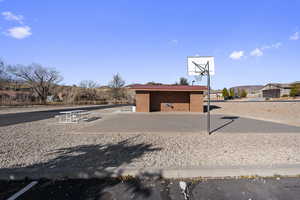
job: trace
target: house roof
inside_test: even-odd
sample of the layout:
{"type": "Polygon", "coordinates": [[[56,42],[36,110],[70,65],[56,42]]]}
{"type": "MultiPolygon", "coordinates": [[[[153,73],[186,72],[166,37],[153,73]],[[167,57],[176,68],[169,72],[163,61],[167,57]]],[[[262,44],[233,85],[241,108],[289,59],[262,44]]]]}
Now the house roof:
{"type": "Polygon", "coordinates": [[[211,94],[223,93],[222,92],[222,90],[211,90],[211,94]]]}
{"type": "Polygon", "coordinates": [[[265,86],[263,85],[244,85],[240,86],[231,87],[234,89],[242,89],[255,90],[259,90],[263,88],[265,86]]]}
{"type": "Polygon", "coordinates": [[[207,87],[205,86],[197,86],[179,85],[137,85],[139,84],[131,86],[131,89],[138,91],[203,91],[207,90],[207,87]]]}
{"type": "Polygon", "coordinates": [[[300,84],[300,81],[294,81],[296,82],[292,82],[291,84],[300,84]]]}
{"type": "Polygon", "coordinates": [[[291,84],[285,83],[270,83],[266,85],[263,89],[268,86],[272,86],[280,88],[291,88],[291,84]]]}

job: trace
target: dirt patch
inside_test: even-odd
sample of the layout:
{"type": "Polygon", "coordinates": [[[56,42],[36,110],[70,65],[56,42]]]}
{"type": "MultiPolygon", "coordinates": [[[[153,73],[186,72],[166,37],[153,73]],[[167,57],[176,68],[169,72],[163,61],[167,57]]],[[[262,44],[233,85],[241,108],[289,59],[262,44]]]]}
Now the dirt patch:
{"type": "Polygon", "coordinates": [[[236,115],[258,119],[282,123],[296,126],[300,126],[300,102],[222,102],[218,103],[214,103],[212,104],[221,108],[212,110],[212,114],[225,114],[236,115]]]}

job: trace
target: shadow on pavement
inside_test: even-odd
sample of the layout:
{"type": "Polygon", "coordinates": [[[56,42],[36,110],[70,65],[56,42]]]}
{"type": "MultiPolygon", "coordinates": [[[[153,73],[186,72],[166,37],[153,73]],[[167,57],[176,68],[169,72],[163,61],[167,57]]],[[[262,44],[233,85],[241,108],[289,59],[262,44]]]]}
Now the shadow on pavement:
{"type": "MultiPolygon", "coordinates": [[[[39,180],[39,183],[23,195],[16,199],[19,200],[27,199],[34,200],[47,199],[64,200],[126,200],[130,199],[167,200],[182,200],[186,199],[191,200],[230,200],[253,199],[299,200],[300,192],[300,179],[297,177],[283,177],[277,176],[264,178],[256,176],[252,178],[242,178],[238,179],[233,177],[220,178],[216,179],[184,179],[187,186],[186,197],[179,185],[182,180],[162,179],[157,180],[149,179],[147,181],[132,179],[128,180],[108,179],[73,179],[69,180],[65,179],[55,180],[39,180]],[[128,185],[134,185],[137,184],[136,190],[125,187],[128,185]],[[140,188],[141,184],[144,187],[140,188]],[[100,188],[107,188],[103,190],[100,188]],[[140,195],[144,193],[146,195],[140,195]]],[[[18,181],[10,182],[0,181],[0,199],[1,197],[1,190],[3,187],[9,190],[18,191],[32,180],[18,181]]]]}
{"type": "Polygon", "coordinates": [[[102,119],[102,117],[92,117],[90,118],[89,118],[84,121],[89,122],[95,121],[99,119],[102,119]]]}
{"type": "Polygon", "coordinates": [[[229,120],[229,121],[222,125],[210,131],[209,135],[214,134],[212,133],[216,132],[221,129],[229,125],[235,121],[236,119],[240,119],[239,118],[238,116],[223,116],[225,117],[221,117],[220,119],[229,120]]]}
{"type": "Polygon", "coordinates": [[[16,113],[4,114],[0,114],[0,127],[11,125],[13,125],[21,123],[30,122],[47,119],[52,118],[59,114],[59,113],[63,111],[80,110],[90,111],[100,109],[104,109],[117,107],[128,106],[128,104],[120,104],[116,105],[105,105],[97,106],[85,107],[79,108],[81,107],[65,109],[60,109],[45,111],[38,111],[30,112],[16,113]]]}
{"type": "MultiPolygon", "coordinates": [[[[222,107],[214,105],[210,105],[210,111],[215,109],[219,109],[222,107]]],[[[206,114],[208,110],[207,105],[204,105],[204,111],[206,114]]]]}
{"type": "MultiPolygon", "coordinates": [[[[46,162],[37,163],[27,167],[4,168],[0,169],[0,176],[3,180],[3,176],[12,177],[28,177],[32,179],[39,179],[44,177],[51,178],[51,173],[58,173],[60,177],[71,177],[67,175],[72,174],[73,177],[88,178],[95,177],[95,174],[100,174],[108,178],[96,179],[90,179],[90,184],[86,184],[86,181],[78,179],[67,179],[64,181],[59,180],[63,189],[59,189],[53,182],[48,180],[48,184],[39,183],[39,186],[32,189],[24,194],[21,199],[64,199],[67,190],[69,191],[67,199],[89,199],[89,195],[93,195],[96,199],[113,195],[111,189],[116,185],[122,183],[125,188],[136,195],[140,195],[144,198],[148,197],[151,193],[151,190],[142,183],[143,178],[161,178],[161,173],[140,173],[139,178],[134,179],[129,177],[117,178],[109,178],[112,177],[121,177],[123,171],[111,171],[106,168],[111,167],[120,167],[131,163],[135,159],[139,158],[149,152],[159,151],[162,149],[152,147],[152,144],[140,143],[134,143],[136,136],[113,144],[101,144],[83,145],[58,149],[48,154],[54,157],[54,158],[46,162]],[[52,195],[48,195],[50,191],[52,195]]],[[[1,190],[0,193],[6,197],[11,194],[1,190]]]]}

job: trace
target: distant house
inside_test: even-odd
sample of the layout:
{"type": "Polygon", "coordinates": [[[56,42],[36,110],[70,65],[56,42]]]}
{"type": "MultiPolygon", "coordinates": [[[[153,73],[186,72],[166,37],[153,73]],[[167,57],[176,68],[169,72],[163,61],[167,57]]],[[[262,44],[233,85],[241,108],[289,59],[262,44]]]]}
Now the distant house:
{"type": "Polygon", "coordinates": [[[275,83],[270,83],[266,85],[261,89],[261,93],[263,98],[279,98],[286,95],[289,96],[292,86],[293,83],[289,84],[275,83]]]}
{"type": "Polygon", "coordinates": [[[237,96],[239,95],[239,91],[245,90],[247,93],[247,97],[259,97],[260,95],[260,90],[265,86],[261,85],[246,85],[242,86],[238,86],[230,88],[233,89],[236,97],[237,96]]]}
{"type": "MultiPolygon", "coordinates": [[[[222,90],[211,90],[210,95],[211,100],[224,100],[223,94],[222,90]]],[[[207,92],[204,93],[206,98],[207,98],[207,92]]]]}
{"type": "Polygon", "coordinates": [[[238,96],[239,91],[245,90],[247,93],[247,97],[252,98],[279,98],[283,96],[289,96],[290,94],[290,92],[294,84],[300,84],[300,81],[295,81],[297,82],[287,83],[271,83],[264,85],[266,86],[260,85],[252,85],[238,86],[230,88],[234,90],[235,96],[238,96]]]}

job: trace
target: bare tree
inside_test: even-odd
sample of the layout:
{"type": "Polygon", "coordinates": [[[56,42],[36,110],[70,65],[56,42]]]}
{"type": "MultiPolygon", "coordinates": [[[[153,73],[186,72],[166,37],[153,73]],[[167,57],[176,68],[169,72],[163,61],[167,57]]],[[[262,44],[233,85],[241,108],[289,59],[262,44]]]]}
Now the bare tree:
{"type": "Polygon", "coordinates": [[[59,72],[54,69],[44,67],[38,64],[32,64],[28,66],[18,65],[9,67],[9,71],[17,77],[18,77],[23,80],[32,88],[34,92],[36,92],[39,97],[41,101],[41,103],[46,104],[47,98],[50,92],[50,90],[54,85],[59,83],[62,79],[62,78],[59,72]]]}
{"type": "Polygon", "coordinates": [[[79,87],[85,88],[88,89],[93,89],[99,87],[98,83],[94,81],[90,80],[84,80],[79,83],[79,87]]]}
{"type": "Polygon", "coordinates": [[[4,88],[13,86],[13,85],[17,86],[19,81],[20,80],[14,79],[13,78],[8,71],[8,67],[0,58],[0,88],[4,88]]]}
{"type": "Polygon", "coordinates": [[[1,59],[0,62],[0,81],[6,81],[8,78],[7,69],[5,68],[7,68],[5,64],[1,59]]]}
{"type": "Polygon", "coordinates": [[[77,95],[77,101],[83,100],[88,101],[95,101],[97,98],[97,92],[96,88],[100,86],[97,83],[97,82],[90,80],[82,80],[79,85],[80,89],[77,95]]]}
{"type": "Polygon", "coordinates": [[[124,87],[125,83],[125,82],[121,77],[119,74],[115,74],[113,77],[112,81],[109,84],[109,88],[110,86],[113,98],[118,99],[120,99],[122,96],[122,88],[124,87]]]}

